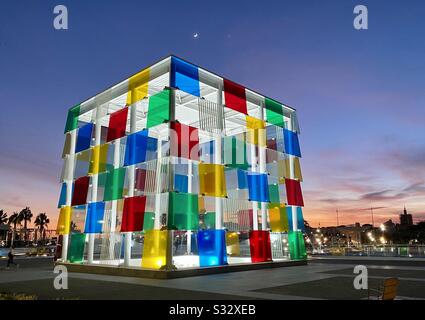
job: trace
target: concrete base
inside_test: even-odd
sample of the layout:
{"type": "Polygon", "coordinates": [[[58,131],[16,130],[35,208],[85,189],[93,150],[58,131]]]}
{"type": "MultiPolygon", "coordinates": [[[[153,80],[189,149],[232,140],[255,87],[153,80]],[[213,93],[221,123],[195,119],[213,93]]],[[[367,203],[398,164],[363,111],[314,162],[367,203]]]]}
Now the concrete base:
{"type": "Polygon", "coordinates": [[[116,276],[121,276],[136,277],[158,279],[169,279],[205,275],[212,274],[233,272],[272,268],[286,267],[307,265],[307,260],[287,260],[289,261],[268,262],[248,264],[230,265],[214,267],[194,268],[169,271],[159,270],[152,270],[119,266],[98,265],[76,264],[57,262],[56,265],[63,265],[67,267],[68,272],[98,274],[116,276]]]}

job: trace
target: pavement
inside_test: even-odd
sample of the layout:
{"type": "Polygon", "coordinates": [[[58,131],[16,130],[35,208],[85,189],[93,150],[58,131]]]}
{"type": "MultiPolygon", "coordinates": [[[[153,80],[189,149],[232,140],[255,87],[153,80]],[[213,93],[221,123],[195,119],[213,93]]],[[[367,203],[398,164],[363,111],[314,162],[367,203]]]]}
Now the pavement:
{"type": "Polygon", "coordinates": [[[167,280],[98,275],[78,273],[69,273],[68,282],[68,290],[54,290],[53,281],[57,274],[53,273],[53,259],[46,257],[33,257],[29,258],[16,258],[21,268],[5,270],[6,260],[0,260],[0,292],[11,292],[35,295],[40,299],[140,299],[207,300],[262,299],[285,300],[328,299],[365,299],[368,291],[354,289],[353,282],[355,275],[352,268],[357,265],[367,265],[369,287],[377,287],[387,277],[398,277],[400,281],[397,299],[425,299],[425,260],[404,258],[400,259],[360,257],[327,257],[311,259],[308,265],[302,266],[266,269],[200,276],[167,280]]]}

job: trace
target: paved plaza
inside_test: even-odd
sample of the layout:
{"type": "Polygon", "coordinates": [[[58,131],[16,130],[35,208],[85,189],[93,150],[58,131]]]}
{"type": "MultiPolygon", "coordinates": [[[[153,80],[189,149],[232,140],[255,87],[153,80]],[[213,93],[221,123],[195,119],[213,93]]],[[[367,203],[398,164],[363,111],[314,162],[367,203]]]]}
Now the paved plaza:
{"type": "Polygon", "coordinates": [[[11,292],[35,295],[40,299],[173,299],[179,300],[200,299],[214,300],[241,299],[361,299],[367,298],[367,291],[354,289],[353,282],[354,276],[353,269],[355,265],[366,265],[368,269],[370,287],[375,287],[382,283],[383,279],[397,276],[400,280],[398,299],[425,299],[425,260],[403,258],[393,259],[354,257],[339,257],[337,258],[317,258],[310,260],[308,266],[303,266],[267,269],[163,280],[71,273],[69,275],[68,290],[54,290],[53,280],[56,275],[53,271],[53,261],[49,258],[19,258],[15,260],[21,265],[19,269],[5,269],[6,260],[0,260],[0,292],[11,292]]]}

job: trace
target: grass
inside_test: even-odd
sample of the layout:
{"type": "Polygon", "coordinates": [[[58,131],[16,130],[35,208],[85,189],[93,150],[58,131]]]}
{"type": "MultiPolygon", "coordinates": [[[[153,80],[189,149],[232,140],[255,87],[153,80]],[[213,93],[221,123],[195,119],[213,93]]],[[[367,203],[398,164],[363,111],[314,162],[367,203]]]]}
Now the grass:
{"type": "Polygon", "coordinates": [[[0,293],[0,300],[37,300],[37,296],[35,295],[30,295],[18,293],[0,293]]]}

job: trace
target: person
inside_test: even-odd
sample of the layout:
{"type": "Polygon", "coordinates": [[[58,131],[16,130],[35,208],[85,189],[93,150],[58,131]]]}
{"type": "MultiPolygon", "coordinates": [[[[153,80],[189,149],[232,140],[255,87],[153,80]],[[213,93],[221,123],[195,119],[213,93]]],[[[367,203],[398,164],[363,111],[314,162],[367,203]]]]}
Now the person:
{"type": "Polygon", "coordinates": [[[19,264],[15,263],[14,260],[13,248],[11,248],[8,254],[7,269],[9,268],[10,264],[12,264],[16,266],[16,268],[19,268],[19,264]]]}
{"type": "Polygon", "coordinates": [[[175,250],[175,254],[176,254],[180,244],[180,242],[179,238],[176,237],[175,241],[174,242],[175,250]]]}

